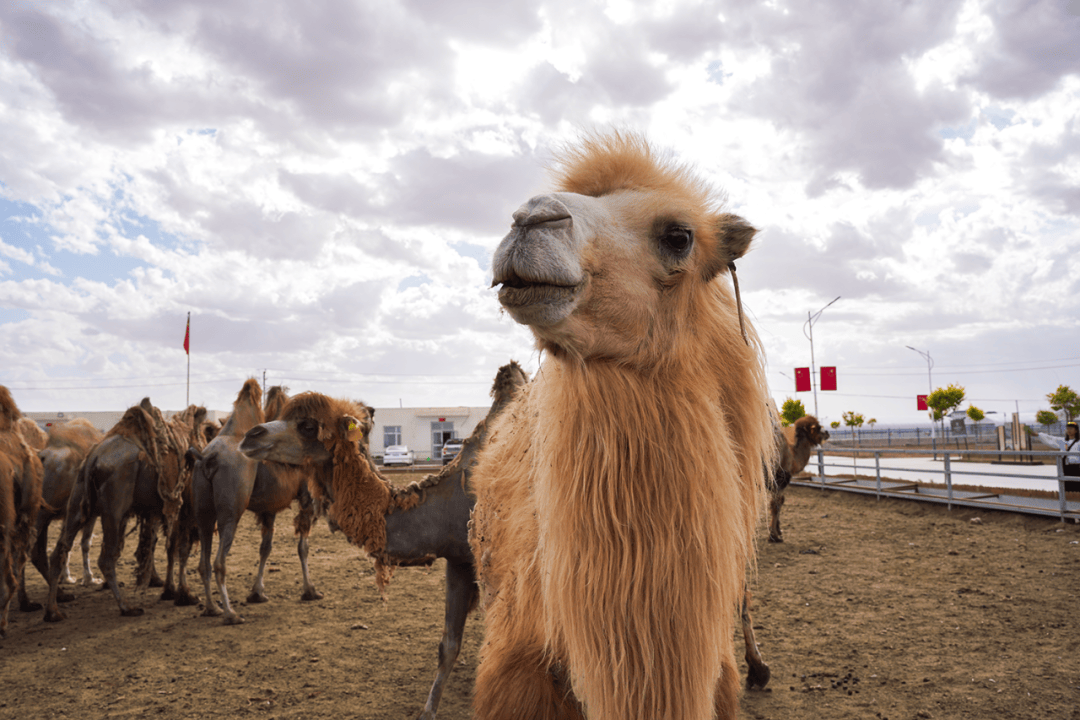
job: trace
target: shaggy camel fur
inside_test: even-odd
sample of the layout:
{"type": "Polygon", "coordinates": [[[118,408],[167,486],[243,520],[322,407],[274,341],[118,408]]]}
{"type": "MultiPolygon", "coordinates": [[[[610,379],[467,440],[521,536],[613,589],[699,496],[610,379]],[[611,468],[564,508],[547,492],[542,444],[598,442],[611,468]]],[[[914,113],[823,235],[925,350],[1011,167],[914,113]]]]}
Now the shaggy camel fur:
{"type": "Polygon", "coordinates": [[[474,698],[475,718],[707,719],[736,717],[739,684],[730,623],[741,599],[765,482],[763,469],[773,465],[773,423],[756,335],[746,324],[726,274],[748,248],[755,230],[739,217],[719,211],[719,197],[682,165],[661,158],[640,138],[617,134],[588,140],[562,153],[557,192],[533,198],[513,214],[513,226],[492,257],[502,307],[518,322],[529,326],[546,358],[534,381],[495,423],[472,477],[477,496],[470,536],[478,565],[486,628],[474,698]]]}
{"type": "MultiPolygon", "coordinates": [[[[303,581],[302,601],[315,600],[322,597],[311,582],[308,565],[309,535],[315,519],[314,509],[304,473],[286,468],[273,468],[248,458],[239,452],[238,446],[247,430],[264,421],[259,383],[253,378],[246,380],[236,399],[233,411],[225,425],[203,452],[191,451],[194,461],[193,500],[201,547],[199,568],[206,595],[203,616],[222,616],[225,624],[240,624],[244,620],[232,607],[226,586],[227,558],[239,522],[245,511],[256,513],[261,529],[260,561],[256,578],[247,599],[249,603],[268,602],[264,582],[266,566],[272,548],[275,519],[278,513],[290,507],[294,500],[299,501],[300,509],[294,521],[303,581]],[[219,546],[211,568],[211,558],[215,525],[218,533],[219,546]],[[223,609],[213,600],[211,580],[216,582],[223,609]]],[[[282,388],[274,387],[267,399],[280,408],[284,392],[282,388]]]]}
{"type": "Polygon", "coordinates": [[[829,432],[825,431],[814,416],[805,415],[794,422],[795,445],[789,444],[782,433],[777,433],[777,451],[780,459],[768,487],[769,496],[770,526],[769,541],[774,543],[783,542],[783,536],[780,524],[780,512],[785,500],[785,490],[793,477],[803,471],[808,463],[814,447],[823,443],[830,438],[829,432]]]}
{"type": "MultiPolygon", "coordinates": [[[[436,558],[446,558],[446,585],[444,631],[438,650],[438,670],[419,720],[435,720],[444,686],[456,662],[460,650],[465,622],[477,599],[475,566],[468,540],[468,523],[474,499],[470,489],[471,468],[493,422],[529,378],[515,361],[499,369],[491,391],[494,404],[465,441],[459,454],[437,474],[401,489],[392,489],[388,497],[381,492],[389,484],[374,471],[352,478],[352,482],[374,484],[377,497],[386,497],[390,503],[385,512],[385,548],[375,557],[384,566],[429,564],[436,558]]],[[[343,509],[335,497],[360,499],[368,496],[334,489],[332,481],[350,479],[333,469],[335,439],[315,440],[319,433],[303,433],[303,428],[335,428],[339,432],[348,431],[348,423],[339,422],[340,415],[314,416],[306,413],[316,410],[339,414],[346,410],[322,395],[319,402],[306,402],[285,410],[281,421],[258,426],[249,431],[240,449],[254,457],[272,462],[313,463],[320,458],[322,466],[314,478],[313,493],[331,501],[331,518],[343,509]]],[[[364,546],[367,536],[348,535],[353,543],[364,546]]],[[[364,455],[368,444],[364,441],[351,454],[364,455]]]]}
{"type": "Polygon", "coordinates": [[[27,551],[36,517],[40,508],[43,471],[40,459],[24,438],[25,428],[20,428],[21,413],[7,388],[0,385],[0,638],[6,635],[11,600],[16,594],[17,579],[22,577],[27,551]]]}
{"type": "MultiPolygon", "coordinates": [[[[49,525],[56,519],[63,520],[67,512],[68,502],[74,488],[80,466],[92,448],[104,438],[104,434],[98,430],[85,418],[76,418],[68,422],[50,426],[47,435],[47,444],[38,454],[43,464],[44,476],[42,490],[43,507],[38,514],[35,529],[35,541],[29,558],[48,584],[49,566],[47,543],[49,525]]],[[[89,587],[95,583],[89,561],[91,542],[95,518],[91,517],[82,530],[82,585],[89,587]]],[[[19,597],[21,611],[41,610],[42,605],[28,601],[24,578],[20,578],[19,597]]],[[[61,563],[63,582],[74,583],[66,556],[61,563]]],[[[64,602],[72,600],[74,596],[60,591],[57,600],[64,602]]]]}
{"type": "Polygon", "coordinates": [[[101,517],[102,539],[98,565],[106,585],[112,592],[122,615],[137,616],[143,614],[142,608],[129,606],[122,596],[116,574],[116,564],[123,547],[127,521],[133,515],[141,521],[140,541],[137,551],[137,586],[144,587],[150,583],[156,527],[163,524],[167,535],[168,566],[162,599],[174,598],[181,605],[197,603],[197,598],[190,593],[184,570],[190,547],[192,517],[189,503],[184,500],[190,484],[190,474],[182,459],[188,446],[201,444],[201,434],[197,431],[207,414],[204,408],[192,405],[166,422],[147,397],[140,404],[129,408],[121,419],[89,453],[82,464],[68,504],[68,511],[49,563],[50,592],[45,611],[45,621],[54,622],[65,618],[57,606],[62,564],[72,546],[75,536],[93,516],[101,517]]]}

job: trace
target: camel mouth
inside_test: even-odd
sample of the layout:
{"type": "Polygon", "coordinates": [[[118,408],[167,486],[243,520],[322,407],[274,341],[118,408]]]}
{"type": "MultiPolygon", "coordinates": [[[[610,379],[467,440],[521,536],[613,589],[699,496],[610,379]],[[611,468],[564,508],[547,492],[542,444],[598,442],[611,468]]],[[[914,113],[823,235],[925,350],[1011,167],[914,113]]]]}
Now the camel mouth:
{"type": "Polygon", "coordinates": [[[569,284],[562,282],[525,278],[512,271],[502,276],[497,275],[491,287],[499,286],[498,300],[517,322],[528,325],[551,325],[563,319],[571,313],[576,305],[584,283],[569,284]]]}

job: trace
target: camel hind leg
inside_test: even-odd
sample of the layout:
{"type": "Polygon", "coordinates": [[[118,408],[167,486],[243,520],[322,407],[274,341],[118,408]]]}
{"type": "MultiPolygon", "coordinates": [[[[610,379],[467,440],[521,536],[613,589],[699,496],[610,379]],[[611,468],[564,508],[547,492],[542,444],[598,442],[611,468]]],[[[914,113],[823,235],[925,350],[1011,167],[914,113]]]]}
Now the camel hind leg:
{"type": "Polygon", "coordinates": [[[745,645],[745,657],[748,667],[746,682],[747,690],[756,687],[765,688],[771,677],[769,666],[764,662],[755,638],[752,621],[749,608],[752,597],[748,587],[744,584],[744,594],[741,606],[741,623],[745,645]]]}
{"type": "Polygon", "coordinates": [[[90,555],[94,530],[97,518],[92,515],[87,520],[83,527],[80,545],[82,562],[82,575],[77,584],[86,587],[97,587],[100,582],[99,578],[95,578],[91,568],[90,559],[90,555]]]}
{"type": "Polygon", "coordinates": [[[300,510],[294,520],[294,528],[298,537],[297,549],[301,567],[303,590],[301,597],[301,601],[312,601],[322,599],[324,595],[317,590],[311,581],[308,562],[309,546],[309,536],[315,521],[315,512],[313,499],[305,488],[298,495],[300,510]]]}
{"type": "Polygon", "coordinates": [[[275,513],[266,512],[258,515],[261,533],[260,554],[260,559],[257,573],[250,592],[247,598],[248,603],[267,603],[269,599],[265,592],[265,586],[264,582],[265,570],[272,549],[275,518],[275,513]]]}
{"type": "Polygon", "coordinates": [[[508,643],[496,641],[497,645],[489,644],[482,649],[482,658],[476,677],[473,704],[475,720],[502,720],[513,717],[517,720],[584,720],[584,713],[569,685],[569,680],[561,667],[552,663],[541,642],[517,643],[511,648],[508,643]]]}
{"type": "MultiPolygon", "coordinates": [[[[121,594],[116,572],[116,565],[124,544],[123,540],[126,523],[123,518],[110,513],[103,513],[101,517],[103,538],[98,563],[99,570],[102,574],[106,586],[112,593],[118,605],[122,616],[129,617],[141,616],[144,611],[140,607],[128,605],[121,594]]],[[[71,548],[70,540],[67,549],[71,548]]]]}
{"type": "Polygon", "coordinates": [[[463,563],[454,563],[447,559],[444,633],[438,648],[438,670],[424,708],[418,720],[435,720],[444,686],[456,663],[460,650],[466,618],[478,600],[478,589],[476,584],[475,571],[471,562],[463,563]]]}

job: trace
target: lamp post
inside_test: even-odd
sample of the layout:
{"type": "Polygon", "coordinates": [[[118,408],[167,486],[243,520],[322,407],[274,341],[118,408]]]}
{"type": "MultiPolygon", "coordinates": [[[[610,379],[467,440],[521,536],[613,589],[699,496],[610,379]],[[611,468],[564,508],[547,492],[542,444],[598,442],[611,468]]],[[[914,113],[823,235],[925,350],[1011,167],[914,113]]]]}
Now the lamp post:
{"type": "Polygon", "coordinates": [[[813,324],[820,316],[825,309],[841,298],[838,296],[825,306],[815,313],[808,312],[808,319],[803,328],[804,336],[808,337],[810,342],[811,356],[811,367],[810,371],[812,387],[814,396],[814,405],[815,417],[821,418],[818,412],[817,393],[817,387],[815,383],[815,376],[816,374],[812,330],[813,324]]]}
{"type": "MultiPolygon", "coordinates": [[[[926,359],[928,366],[928,393],[933,393],[931,369],[932,371],[933,362],[929,352],[924,352],[910,346],[904,346],[922,355],[926,359]]],[[[935,433],[934,437],[936,438],[936,428],[932,425],[932,429],[935,433]]],[[[934,447],[935,452],[934,459],[936,462],[936,441],[934,447]]],[[[931,415],[931,416],[933,420],[933,415],[931,415]]]]}

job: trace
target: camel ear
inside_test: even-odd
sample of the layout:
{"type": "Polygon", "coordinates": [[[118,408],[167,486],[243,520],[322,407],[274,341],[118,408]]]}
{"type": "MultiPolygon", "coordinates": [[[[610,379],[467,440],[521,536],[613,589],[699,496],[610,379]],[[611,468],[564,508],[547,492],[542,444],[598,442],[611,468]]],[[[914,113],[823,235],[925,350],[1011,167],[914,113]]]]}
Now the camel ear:
{"type": "Polygon", "coordinates": [[[705,279],[709,280],[727,269],[730,263],[744,255],[748,250],[757,230],[739,216],[728,213],[724,213],[717,216],[714,220],[717,241],[714,251],[714,255],[705,265],[705,279]]]}
{"type": "Polygon", "coordinates": [[[361,422],[352,416],[344,415],[340,420],[346,439],[353,442],[358,441],[363,438],[363,426],[361,422]]]}

